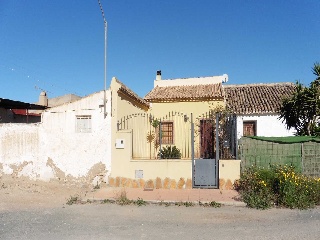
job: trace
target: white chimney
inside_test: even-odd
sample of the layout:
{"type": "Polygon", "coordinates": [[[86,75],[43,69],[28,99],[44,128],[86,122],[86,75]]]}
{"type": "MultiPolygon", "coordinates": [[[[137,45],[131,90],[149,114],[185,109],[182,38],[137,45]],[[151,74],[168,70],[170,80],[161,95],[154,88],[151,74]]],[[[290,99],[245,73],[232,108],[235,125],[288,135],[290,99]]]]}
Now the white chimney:
{"type": "Polygon", "coordinates": [[[222,82],[223,83],[229,82],[228,81],[228,75],[227,74],[223,74],[222,77],[223,77],[222,82]]]}
{"type": "Polygon", "coordinates": [[[46,106],[48,106],[48,99],[46,94],[47,93],[43,91],[40,93],[39,100],[39,105],[46,106]]]}
{"type": "Polygon", "coordinates": [[[161,70],[158,70],[156,76],[156,80],[158,80],[156,81],[161,80],[161,70]]]}

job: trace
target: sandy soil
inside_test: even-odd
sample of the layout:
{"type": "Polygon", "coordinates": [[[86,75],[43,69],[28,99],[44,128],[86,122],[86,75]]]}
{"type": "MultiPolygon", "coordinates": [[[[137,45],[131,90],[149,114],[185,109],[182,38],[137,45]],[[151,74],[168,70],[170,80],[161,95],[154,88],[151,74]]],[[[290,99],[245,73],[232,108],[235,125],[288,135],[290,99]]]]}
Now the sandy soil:
{"type": "Polygon", "coordinates": [[[19,177],[21,178],[14,178],[10,175],[2,175],[0,178],[0,211],[13,210],[18,210],[29,209],[43,207],[49,208],[54,207],[64,206],[69,198],[72,196],[78,196],[81,198],[85,198],[91,196],[94,192],[93,186],[90,186],[86,184],[78,183],[65,183],[57,181],[43,182],[45,181],[34,181],[27,178],[19,177]]]}

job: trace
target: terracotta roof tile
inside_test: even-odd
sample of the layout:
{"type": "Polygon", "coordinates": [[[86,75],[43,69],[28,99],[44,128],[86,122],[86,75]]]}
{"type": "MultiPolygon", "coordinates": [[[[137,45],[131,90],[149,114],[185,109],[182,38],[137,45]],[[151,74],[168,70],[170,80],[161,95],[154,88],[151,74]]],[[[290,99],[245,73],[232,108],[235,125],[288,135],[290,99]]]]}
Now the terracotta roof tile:
{"type": "Polygon", "coordinates": [[[149,107],[149,103],[144,100],[144,99],[140,97],[124,84],[117,79],[116,80],[121,86],[119,90],[118,91],[123,93],[129,96],[136,101],[143,105],[147,107],[149,107]]]}
{"type": "Polygon", "coordinates": [[[161,87],[157,86],[146,95],[144,99],[149,102],[155,101],[159,101],[178,100],[176,99],[183,100],[190,99],[197,100],[195,99],[214,98],[223,98],[222,88],[222,84],[220,83],[218,84],[193,85],[183,86],[173,86],[161,87]]]}
{"type": "Polygon", "coordinates": [[[240,114],[267,113],[277,113],[279,110],[282,103],[282,99],[289,96],[293,93],[295,89],[295,85],[292,83],[273,83],[271,84],[257,84],[235,85],[223,85],[224,89],[226,100],[227,105],[230,111],[240,114]]]}

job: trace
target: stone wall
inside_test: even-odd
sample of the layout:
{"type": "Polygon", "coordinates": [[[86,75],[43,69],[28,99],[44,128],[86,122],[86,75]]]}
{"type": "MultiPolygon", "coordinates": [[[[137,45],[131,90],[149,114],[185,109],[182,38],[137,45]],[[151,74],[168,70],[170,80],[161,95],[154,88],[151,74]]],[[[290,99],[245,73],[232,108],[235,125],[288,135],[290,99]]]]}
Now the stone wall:
{"type": "Polygon", "coordinates": [[[143,180],[145,179],[133,179],[121,177],[109,177],[109,186],[114,187],[124,187],[133,188],[154,189],[190,189],[192,188],[192,184],[191,179],[187,179],[181,178],[177,181],[174,179],[167,178],[161,179],[163,178],[158,177],[155,179],[143,180]]]}

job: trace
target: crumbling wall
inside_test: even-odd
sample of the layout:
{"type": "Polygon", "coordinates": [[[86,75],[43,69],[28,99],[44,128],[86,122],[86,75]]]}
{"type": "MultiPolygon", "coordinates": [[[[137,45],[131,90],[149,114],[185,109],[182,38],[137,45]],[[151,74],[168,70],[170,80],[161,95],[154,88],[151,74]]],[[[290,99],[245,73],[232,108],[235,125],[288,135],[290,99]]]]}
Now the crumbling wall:
{"type": "Polygon", "coordinates": [[[41,124],[0,124],[0,178],[3,174],[10,175],[14,178],[25,177],[34,180],[71,182],[80,182],[94,185],[107,183],[111,164],[109,154],[110,142],[106,127],[107,123],[103,123],[97,131],[88,135],[65,134],[61,132],[54,132],[46,131],[41,124]]]}

